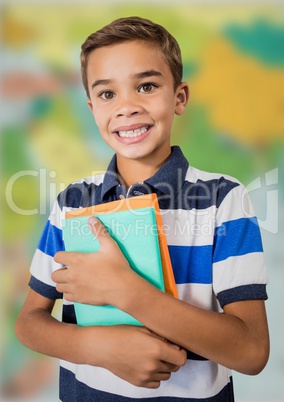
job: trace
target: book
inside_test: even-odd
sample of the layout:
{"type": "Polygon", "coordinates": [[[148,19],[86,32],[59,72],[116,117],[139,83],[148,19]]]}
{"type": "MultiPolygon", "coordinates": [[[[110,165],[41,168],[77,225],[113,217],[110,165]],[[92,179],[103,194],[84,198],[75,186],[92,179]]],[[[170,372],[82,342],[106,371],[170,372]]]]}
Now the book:
{"type": "MultiPolygon", "coordinates": [[[[89,252],[99,251],[100,246],[98,241],[92,233],[87,224],[89,217],[93,215],[97,216],[106,227],[110,234],[117,243],[128,261],[132,269],[159,289],[177,297],[177,292],[165,235],[160,211],[156,194],[147,194],[83,208],[68,212],[63,223],[63,234],[66,251],[89,252]]],[[[78,325],[115,325],[119,324],[142,325],[134,318],[113,306],[96,306],[78,303],[74,303],[77,321],[78,325]]]]}

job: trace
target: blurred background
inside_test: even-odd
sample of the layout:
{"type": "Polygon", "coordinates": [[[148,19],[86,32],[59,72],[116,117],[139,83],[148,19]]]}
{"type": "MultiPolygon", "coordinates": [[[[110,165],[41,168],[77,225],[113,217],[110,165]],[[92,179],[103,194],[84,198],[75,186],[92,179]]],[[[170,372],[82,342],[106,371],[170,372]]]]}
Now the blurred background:
{"type": "MultiPolygon", "coordinates": [[[[79,57],[81,45],[88,35],[118,17],[136,15],[148,18],[166,27],[176,38],[181,46],[184,64],[184,77],[191,87],[191,97],[186,113],[175,121],[171,144],[179,144],[192,165],[200,169],[233,175],[247,185],[261,226],[269,278],[267,307],[271,336],[271,358],[265,370],[256,377],[234,374],[236,400],[240,402],[279,402],[284,400],[284,306],[282,285],[284,281],[284,225],[284,151],[284,18],[283,1],[174,1],[85,1],[1,1],[1,188],[1,304],[2,321],[1,330],[1,401],[58,401],[58,362],[27,350],[17,341],[13,332],[13,324],[28,290],[29,266],[40,235],[57,193],[72,181],[105,169],[113,152],[104,145],[86,103],[86,97],[81,84],[79,57]]],[[[54,313],[60,315],[60,304],[54,313]]]]}

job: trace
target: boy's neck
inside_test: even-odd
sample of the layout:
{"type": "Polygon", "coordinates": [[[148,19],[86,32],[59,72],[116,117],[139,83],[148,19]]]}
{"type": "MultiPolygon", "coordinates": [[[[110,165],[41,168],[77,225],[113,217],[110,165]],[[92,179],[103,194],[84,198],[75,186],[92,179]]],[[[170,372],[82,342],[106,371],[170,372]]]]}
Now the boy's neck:
{"type": "Polygon", "coordinates": [[[143,157],[143,160],[121,158],[120,155],[117,155],[117,166],[118,172],[122,179],[124,184],[127,189],[132,185],[136,183],[141,183],[155,174],[166,161],[170,155],[170,154],[158,161],[152,160],[145,160],[143,157]]]}

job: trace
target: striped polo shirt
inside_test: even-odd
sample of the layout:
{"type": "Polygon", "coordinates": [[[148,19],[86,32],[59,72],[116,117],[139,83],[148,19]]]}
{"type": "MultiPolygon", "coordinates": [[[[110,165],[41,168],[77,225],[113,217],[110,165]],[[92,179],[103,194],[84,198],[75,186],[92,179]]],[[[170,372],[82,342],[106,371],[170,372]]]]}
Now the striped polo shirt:
{"type": "MultiPolygon", "coordinates": [[[[170,156],[163,166],[150,178],[127,189],[122,185],[117,173],[115,154],[112,159],[106,172],[73,183],[60,193],[44,229],[32,262],[31,271],[30,287],[41,295],[50,299],[56,299],[64,297],[56,289],[51,277],[52,272],[61,267],[53,258],[55,253],[65,249],[62,234],[62,221],[67,211],[116,200],[121,196],[131,197],[149,193],[157,193],[179,297],[183,301],[204,309],[220,312],[226,304],[243,300],[267,299],[266,288],[267,281],[260,230],[245,188],[240,182],[229,176],[201,171],[190,166],[179,147],[174,146],[170,156]]],[[[116,376],[106,369],[85,365],[78,365],[64,361],[60,361],[60,400],[64,402],[80,401],[114,401],[125,402],[138,399],[148,401],[202,401],[229,402],[234,400],[231,371],[224,367],[188,351],[186,364],[167,381],[163,381],[158,389],[153,390],[134,386],[116,376]]],[[[73,304],[63,299],[62,322],[77,323],[73,304]]]]}

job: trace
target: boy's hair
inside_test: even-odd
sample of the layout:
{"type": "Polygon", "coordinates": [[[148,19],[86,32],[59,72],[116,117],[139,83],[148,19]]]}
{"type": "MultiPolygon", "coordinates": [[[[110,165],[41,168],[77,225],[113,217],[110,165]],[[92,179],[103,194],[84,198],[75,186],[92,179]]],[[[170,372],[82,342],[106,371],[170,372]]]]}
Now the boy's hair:
{"type": "Polygon", "coordinates": [[[81,71],[83,84],[88,97],[89,97],[87,70],[89,55],[96,49],[128,41],[142,41],[157,48],[161,53],[170,69],[174,80],[174,89],[176,89],[182,80],[182,61],[180,48],[175,38],[163,27],[149,20],[138,17],[127,17],[115,20],[101,29],[92,34],[86,39],[81,48],[81,71]]]}

